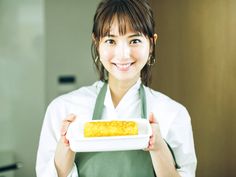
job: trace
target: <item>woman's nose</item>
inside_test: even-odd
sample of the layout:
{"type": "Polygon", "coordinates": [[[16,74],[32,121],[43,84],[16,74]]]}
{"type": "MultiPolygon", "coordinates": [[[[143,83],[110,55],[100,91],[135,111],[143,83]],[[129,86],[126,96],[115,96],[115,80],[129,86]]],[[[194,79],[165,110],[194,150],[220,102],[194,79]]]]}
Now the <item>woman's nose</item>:
{"type": "Polygon", "coordinates": [[[117,45],[116,52],[116,58],[120,60],[122,60],[129,59],[130,57],[130,48],[128,44],[126,43],[121,43],[117,45]]]}

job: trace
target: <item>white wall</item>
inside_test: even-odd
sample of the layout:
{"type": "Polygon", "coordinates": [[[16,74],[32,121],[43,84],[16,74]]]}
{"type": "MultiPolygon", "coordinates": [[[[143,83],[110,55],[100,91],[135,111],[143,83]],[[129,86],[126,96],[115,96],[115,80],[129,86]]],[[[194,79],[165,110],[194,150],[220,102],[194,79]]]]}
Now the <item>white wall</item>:
{"type": "Polygon", "coordinates": [[[28,0],[10,0],[1,0],[0,3],[0,151],[12,151],[15,155],[16,161],[21,161],[25,164],[21,169],[16,171],[16,177],[31,177],[35,176],[35,172],[34,168],[35,164],[36,151],[38,143],[38,139],[45,107],[45,71],[44,50],[43,45],[44,41],[43,22],[43,1],[41,0],[34,1],[28,0]]]}
{"type": "Polygon", "coordinates": [[[35,1],[27,0],[0,0],[0,151],[10,151],[14,152],[16,160],[24,162],[24,167],[16,171],[16,177],[35,177],[35,167],[36,153],[38,145],[39,136],[46,107],[51,100],[60,94],[61,87],[57,82],[58,76],[65,75],[75,75],[77,81],[75,85],[69,88],[74,89],[91,83],[98,79],[94,70],[90,53],[92,22],[94,13],[97,5],[100,0],[77,0],[67,1],[39,0],[35,1]]]}
{"type": "Polygon", "coordinates": [[[47,102],[49,102],[61,93],[61,88],[57,81],[59,76],[64,75],[74,75],[77,81],[75,85],[71,87],[73,89],[86,85],[90,84],[96,80],[97,76],[95,71],[93,67],[92,60],[90,52],[91,36],[93,16],[96,8],[100,0],[83,0],[61,1],[56,1],[50,0],[45,2],[45,20],[46,24],[45,28],[46,32],[46,70],[47,76],[46,80],[47,92],[47,102]]]}

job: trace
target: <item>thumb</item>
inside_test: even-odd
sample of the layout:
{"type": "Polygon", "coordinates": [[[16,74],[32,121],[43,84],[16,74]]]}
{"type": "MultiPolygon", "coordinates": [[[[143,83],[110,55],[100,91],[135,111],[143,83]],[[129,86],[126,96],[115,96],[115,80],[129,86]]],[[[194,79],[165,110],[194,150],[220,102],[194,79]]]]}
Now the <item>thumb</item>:
{"type": "Polygon", "coordinates": [[[157,123],[157,121],[155,117],[154,116],[153,112],[151,112],[149,116],[149,122],[152,123],[157,123]]]}
{"type": "Polygon", "coordinates": [[[76,119],[76,115],[75,114],[72,114],[68,115],[68,117],[64,120],[71,123],[72,122],[76,119]]]}
{"type": "Polygon", "coordinates": [[[76,116],[74,114],[70,114],[67,118],[63,120],[61,130],[61,134],[62,136],[66,135],[66,133],[70,124],[76,119],[76,116]]]}

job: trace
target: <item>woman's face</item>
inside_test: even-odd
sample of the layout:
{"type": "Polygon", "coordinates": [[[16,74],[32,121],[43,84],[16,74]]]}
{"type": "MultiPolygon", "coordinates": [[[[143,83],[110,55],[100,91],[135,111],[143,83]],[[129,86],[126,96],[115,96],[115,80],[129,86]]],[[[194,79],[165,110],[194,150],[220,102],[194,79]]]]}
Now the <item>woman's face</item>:
{"type": "Polygon", "coordinates": [[[100,39],[99,46],[99,53],[100,59],[102,63],[105,68],[109,73],[109,80],[113,79],[121,81],[133,81],[137,80],[140,76],[141,70],[147,62],[150,52],[150,44],[149,39],[142,34],[134,32],[127,28],[126,34],[120,36],[119,31],[118,24],[115,20],[111,27],[109,36],[106,36],[100,39]]]}

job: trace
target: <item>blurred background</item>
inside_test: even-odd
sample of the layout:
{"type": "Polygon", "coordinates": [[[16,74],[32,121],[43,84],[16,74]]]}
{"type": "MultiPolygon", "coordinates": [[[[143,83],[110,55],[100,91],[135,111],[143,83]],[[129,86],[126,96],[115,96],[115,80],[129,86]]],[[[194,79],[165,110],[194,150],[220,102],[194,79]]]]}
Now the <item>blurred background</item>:
{"type": "MultiPolygon", "coordinates": [[[[85,85],[89,85],[98,79],[92,64],[90,52],[92,20],[97,5],[100,0],[72,0],[68,1],[42,0],[0,0],[0,167],[17,162],[22,162],[23,167],[13,171],[0,172],[0,177],[35,177],[35,162],[39,136],[46,107],[52,99],[61,94],[85,85]]],[[[230,0],[200,0],[196,1],[180,0],[165,1],[157,0],[150,0],[156,17],[157,32],[159,36],[157,48],[157,57],[158,61],[154,68],[152,88],[162,92],[186,106],[191,116],[198,162],[197,177],[232,177],[236,176],[235,166],[236,162],[236,143],[235,139],[236,131],[236,91],[236,1],[230,0]]]]}

